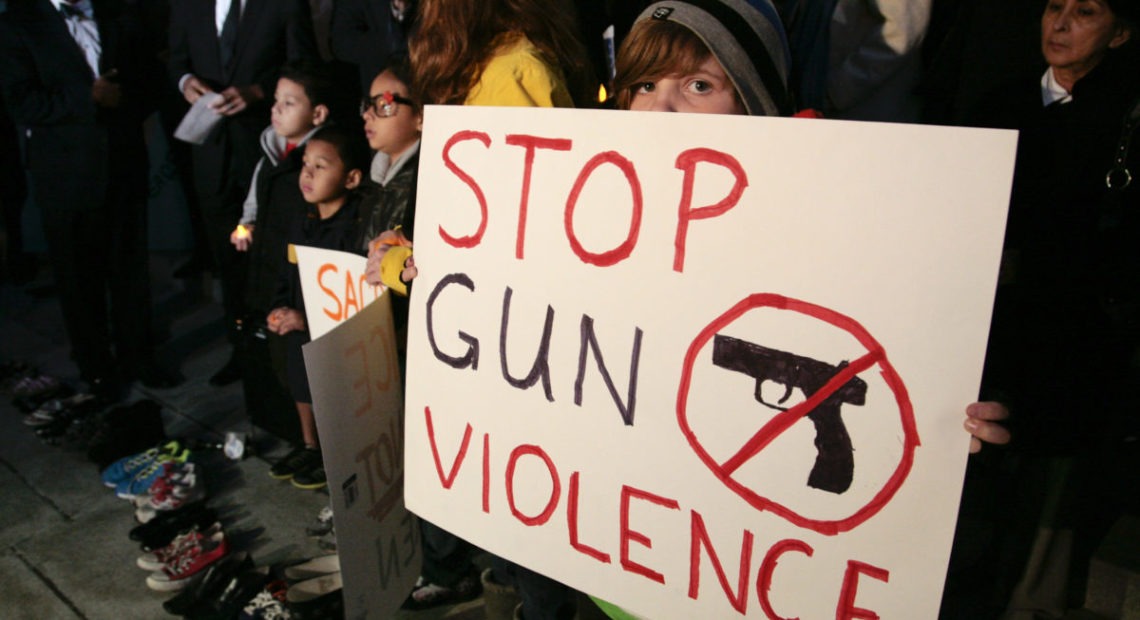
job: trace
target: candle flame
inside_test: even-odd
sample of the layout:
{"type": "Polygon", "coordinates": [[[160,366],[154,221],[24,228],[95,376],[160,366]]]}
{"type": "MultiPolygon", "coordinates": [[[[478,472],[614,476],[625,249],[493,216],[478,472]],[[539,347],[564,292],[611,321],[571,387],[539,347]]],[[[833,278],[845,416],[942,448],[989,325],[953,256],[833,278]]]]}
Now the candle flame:
{"type": "Polygon", "coordinates": [[[599,85],[598,98],[598,103],[603,103],[608,99],[608,94],[604,84],[599,85]]]}

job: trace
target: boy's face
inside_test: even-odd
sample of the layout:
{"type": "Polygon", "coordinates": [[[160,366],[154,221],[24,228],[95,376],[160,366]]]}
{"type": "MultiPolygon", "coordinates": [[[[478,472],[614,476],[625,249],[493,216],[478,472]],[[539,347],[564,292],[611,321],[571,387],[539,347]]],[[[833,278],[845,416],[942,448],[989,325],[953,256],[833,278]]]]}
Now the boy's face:
{"type": "Polygon", "coordinates": [[[341,197],[350,189],[356,185],[353,178],[359,176],[359,171],[350,171],[345,169],[345,165],[335,147],[331,144],[318,138],[307,141],[303,157],[303,163],[299,179],[300,188],[305,201],[311,204],[329,203],[341,197]]]}
{"type": "Polygon", "coordinates": [[[746,114],[746,110],[737,96],[735,88],[718,61],[710,55],[695,72],[668,76],[651,81],[641,82],[635,86],[630,103],[630,110],[726,114],[746,114]]]}
{"type": "Polygon", "coordinates": [[[319,115],[311,104],[302,86],[295,82],[286,78],[280,78],[275,93],[275,102],[272,108],[272,125],[276,133],[290,142],[297,142],[317,125],[319,115]]]}
{"type": "MultiPolygon", "coordinates": [[[[383,152],[393,158],[397,157],[413,145],[420,137],[422,126],[422,117],[413,106],[393,101],[389,104],[395,106],[395,115],[381,118],[377,113],[375,104],[365,108],[362,114],[367,141],[372,149],[383,152]]],[[[368,96],[372,102],[383,101],[386,93],[405,98],[408,97],[408,88],[389,71],[384,71],[373,80],[368,96]]]]}

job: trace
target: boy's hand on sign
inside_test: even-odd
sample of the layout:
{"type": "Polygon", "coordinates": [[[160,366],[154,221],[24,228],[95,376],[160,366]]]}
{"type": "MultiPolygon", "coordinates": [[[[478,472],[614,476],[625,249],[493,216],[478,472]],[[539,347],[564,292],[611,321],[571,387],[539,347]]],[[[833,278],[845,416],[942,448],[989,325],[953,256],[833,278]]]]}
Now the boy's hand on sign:
{"type": "Polygon", "coordinates": [[[988,401],[971,403],[966,409],[967,418],[964,424],[965,429],[971,434],[970,454],[976,453],[981,450],[983,442],[996,445],[1001,445],[1009,443],[1011,439],[1011,432],[1000,422],[1009,418],[1010,414],[1008,408],[999,402],[988,401]]]}
{"type": "Polygon", "coordinates": [[[248,250],[253,241],[253,234],[254,225],[245,225],[239,224],[231,234],[230,241],[237,251],[244,252],[248,250]]]}

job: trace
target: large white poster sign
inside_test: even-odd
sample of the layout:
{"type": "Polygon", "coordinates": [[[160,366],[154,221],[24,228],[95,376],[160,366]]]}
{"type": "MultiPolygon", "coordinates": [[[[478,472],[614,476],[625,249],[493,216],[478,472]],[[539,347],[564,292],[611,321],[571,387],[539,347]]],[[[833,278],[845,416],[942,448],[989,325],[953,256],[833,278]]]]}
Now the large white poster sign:
{"type": "Polygon", "coordinates": [[[649,618],[934,618],[937,613],[967,453],[963,408],[976,398],[1000,253],[1016,138],[1011,132],[807,120],[600,111],[428,108],[424,125],[415,242],[418,276],[412,293],[406,409],[408,508],[490,551],[649,618]]]}
{"type": "Polygon", "coordinates": [[[291,246],[296,255],[303,295],[305,300],[307,325],[312,339],[316,339],[357,313],[381,295],[384,288],[370,285],[365,281],[366,258],[355,254],[305,246],[291,246]]]}
{"type": "Polygon", "coordinates": [[[304,357],[309,377],[315,417],[321,441],[341,565],[347,619],[387,618],[398,609],[418,577],[422,558],[418,522],[403,504],[404,478],[402,397],[390,303],[383,295],[377,302],[369,304],[322,337],[304,345],[304,357]]]}

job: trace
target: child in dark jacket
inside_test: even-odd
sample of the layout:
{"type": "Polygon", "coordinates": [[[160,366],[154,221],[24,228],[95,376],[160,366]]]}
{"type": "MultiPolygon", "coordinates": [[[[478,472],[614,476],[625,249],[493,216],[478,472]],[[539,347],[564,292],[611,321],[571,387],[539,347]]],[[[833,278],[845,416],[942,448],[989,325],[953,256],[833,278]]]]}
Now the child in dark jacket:
{"type": "Polygon", "coordinates": [[[244,204],[242,216],[230,239],[236,250],[250,253],[244,301],[247,315],[259,322],[269,311],[277,288],[291,223],[306,212],[307,206],[298,183],[305,144],[316,131],[328,121],[330,113],[329,102],[333,95],[333,84],[319,65],[311,62],[295,62],[284,66],[275,91],[271,125],[262,132],[260,142],[263,154],[254,171],[251,187],[244,204]]]}
{"type": "MultiPolygon", "coordinates": [[[[367,147],[357,132],[331,124],[313,134],[304,148],[303,164],[299,177],[299,188],[307,206],[304,215],[294,219],[288,239],[289,244],[360,253],[359,244],[361,230],[360,195],[355,191],[360,185],[369,161],[367,147]]],[[[298,268],[287,258],[288,252],[282,251],[281,285],[266,320],[270,332],[286,337],[286,365],[289,387],[296,405],[304,442],[272,467],[271,476],[280,479],[291,478],[293,486],[307,489],[321,488],[327,484],[301,346],[310,341],[298,268]]]]}

